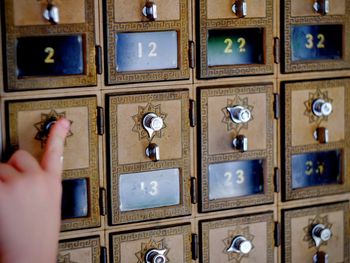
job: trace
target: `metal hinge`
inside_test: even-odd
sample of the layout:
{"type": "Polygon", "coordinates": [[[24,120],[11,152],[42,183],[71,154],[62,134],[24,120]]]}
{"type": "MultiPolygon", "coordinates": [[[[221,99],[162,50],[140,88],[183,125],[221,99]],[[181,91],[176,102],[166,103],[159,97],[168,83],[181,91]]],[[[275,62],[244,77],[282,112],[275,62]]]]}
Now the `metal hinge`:
{"type": "Polygon", "coordinates": [[[275,242],[275,247],[279,247],[281,244],[281,224],[279,222],[275,222],[274,236],[275,242]]]}
{"type": "Polygon", "coordinates": [[[189,41],[189,55],[188,53],[189,59],[189,67],[193,69],[195,66],[196,61],[195,52],[195,43],[193,41],[189,41]]]}
{"type": "Polygon", "coordinates": [[[105,188],[100,188],[100,194],[99,198],[100,198],[99,202],[100,206],[100,215],[105,216],[107,213],[106,201],[107,201],[106,191],[105,188]]]}
{"type": "Polygon", "coordinates": [[[274,189],[275,187],[274,191],[277,193],[281,192],[280,191],[280,172],[278,167],[275,167],[274,170],[274,189]]]}
{"type": "Polygon", "coordinates": [[[192,258],[193,260],[197,260],[199,256],[199,252],[198,235],[196,234],[192,234],[192,241],[191,246],[192,254],[192,258]]]}
{"type": "Polygon", "coordinates": [[[197,181],[195,177],[191,177],[191,200],[192,204],[197,204],[197,181]]]}
{"type": "Polygon", "coordinates": [[[274,63],[279,64],[280,62],[280,39],[277,37],[275,37],[274,40],[274,63]]]}
{"type": "Polygon", "coordinates": [[[280,117],[280,95],[276,93],[274,93],[274,117],[275,119],[279,119],[280,117]]]}
{"type": "Polygon", "coordinates": [[[99,135],[103,135],[105,131],[104,124],[104,111],[103,107],[97,107],[97,134],[99,135]]]}
{"type": "Polygon", "coordinates": [[[197,124],[196,105],[196,101],[194,100],[190,100],[190,125],[191,127],[195,127],[197,124]]]}
{"type": "Polygon", "coordinates": [[[100,75],[102,74],[102,47],[98,45],[96,45],[95,48],[95,52],[96,68],[96,73],[100,75]]]}
{"type": "Polygon", "coordinates": [[[103,263],[107,263],[107,248],[105,247],[100,247],[100,262],[103,263]]]}

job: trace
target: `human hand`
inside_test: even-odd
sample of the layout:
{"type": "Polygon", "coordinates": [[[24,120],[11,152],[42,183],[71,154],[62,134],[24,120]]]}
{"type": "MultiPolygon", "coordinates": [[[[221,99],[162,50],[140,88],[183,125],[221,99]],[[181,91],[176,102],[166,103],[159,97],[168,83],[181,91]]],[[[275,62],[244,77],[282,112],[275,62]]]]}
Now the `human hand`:
{"type": "Polygon", "coordinates": [[[65,119],[59,119],[51,129],[44,154],[40,164],[28,152],[21,150],[14,153],[7,164],[0,164],[0,263],[52,263],[56,262],[59,235],[60,228],[62,188],[61,177],[63,166],[62,158],[65,138],[69,130],[70,123],[65,119]]]}

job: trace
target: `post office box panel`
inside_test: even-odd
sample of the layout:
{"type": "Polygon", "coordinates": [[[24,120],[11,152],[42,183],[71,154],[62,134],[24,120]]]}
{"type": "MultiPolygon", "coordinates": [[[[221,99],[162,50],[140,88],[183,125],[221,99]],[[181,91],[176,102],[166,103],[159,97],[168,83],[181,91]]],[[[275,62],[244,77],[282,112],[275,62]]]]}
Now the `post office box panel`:
{"type": "Polygon", "coordinates": [[[252,84],[248,86],[228,86],[204,88],[200,88],[198,94],[200,102],[199,112],[200,126],[197,131],[200,142],[200,187],[200,208],[202,212],[261,204],[273,201],[273,187],[272,183],[273,171],[273,111],[272,84],[264,84],[256,85],[252,84]]]}
{"type": "Polygon", "coordinates": [[[79,263],[84,263],[88,262],[95,263],[100,263],[100,239],[97,235],[92,237],[87,237],[76,239],[71,239],[61,240],[59,244],[59,249],[58,254],[57,263],[66,263],[70,262],[79,263]]]}
{"type": "Polygon", "coordinates": [[[177,226],[164,228],[150,229],[136,232],[118,233],[111,233],[110,236],[111,262],[120,263],[136,263],[167,262],[188,263],[192,262],[191,253],[191,226],[188,224],[177,226]]]}
{"type": "Polygon", "coordinates": [[[168,80],[189,79],[189,70],[188,51],[189,47],[188,0],[145,1],[137,0],[130,1],[120,0],[107,0],[105,6],[107,17],[105,21],[106,35],[106,65],[107,71],[106,80],[107,84],[130,83],[168,80]]]}
{"type": "Polygon", "coordinates": [[[337,80],[308,81],[289,83],[285,83],[282,91],[285,103],[284,108],[284,114],[281,126],[283,134],[281,138],[283,163],[284,168],[285,190],[284,198],[287,200],[331,194],[344,192],[349,190],[349,183],[347,177],[349,170],[349,116],[350,106],[349,89],[350,83],[349,79],[339,79],[337,80]]]}
{"type": "Polygon", "coordinates": [[[350,3],[345,0],[339,0],[331,1],[327,0],[311,1],[293,0],[282,1],[282,13],[281,34],[283,38],[284,56],[284,63],[282,69],[284,73],[302,72],[324,70],[344,69],[350,67],[350,54],[349,45],[350,35],[348,31],[350,24],[348,17],[350,13],[350,3]]]}
{"type": "Polygon", "coordinates": [[[116,224],[190,214],[190,195],[189,191],[190,177],[189,173],[190,165],[189,111],[189,95],[188,90],[180,90],[155,93],[107,95],[108,109],[108,132],[107,145],[109,145],[109,174],[110,186],[109,190],[110,198],[110,224],[116,224]]]}
{"type": "Polygon", "coordinates": [[[314,207],[297,209],[285,210],[282,215],[283,219],[284,233],[283,257],[282,261],[287,263],[308,262],[348,262],[348,202],[337,203],[314,207]]]}
{"type": "Polygon", "coordinates": [[[6,91],[12,91],[66,87],[73,86],[88,86],[96,84],[95,39],[94,0],[65,1],[57,0],[43,0],[30,2],[23,0],[6,0],[3,5],[5,16],[5,42],[6,84],[6,91]]]}
{"type": "Polygon", "coordinates": [[[7,118],[8,122],[7,133],[7,140],[8,150],[12,152],[19,148],[30,152],[36,159],[40,160],[45,147],[50,129],[57,119],[63,117],[68,119],[72,124],[65,143],[63,169],[64,167],[62,186],[63,186],[62,207],[62,222],[61,231],[100,226],[99,205],[98,145],[96,113],[97,107],[96,97],[92,96],[86,97],[80,97],[49,99],[31,100],[15,100],[6,102],[7,118]]]}
{"type": "Polygon", "coordinates": [[[270,263],[274,262],[274,257],[273,230],[274,226],[273,217],[273,212],[263,213],[264,214],[253,215],[208,221],[204,221],[200,222],[201,248],[201,263],[213,263],[218,262],[222,263],[229,262],[263,262],[270,263]]]}
{"type": "Polygon", "coordinates": [[[222,0],[218,1],[200,0],[198,13],[200,26],[198,33],[198,66],[198,77],[203,78],[221,77],[250,75],[269,74],[273,73],[273,15],[272,0],[260,1],[253,0],[241,1],[226,1],[222,0]]]}

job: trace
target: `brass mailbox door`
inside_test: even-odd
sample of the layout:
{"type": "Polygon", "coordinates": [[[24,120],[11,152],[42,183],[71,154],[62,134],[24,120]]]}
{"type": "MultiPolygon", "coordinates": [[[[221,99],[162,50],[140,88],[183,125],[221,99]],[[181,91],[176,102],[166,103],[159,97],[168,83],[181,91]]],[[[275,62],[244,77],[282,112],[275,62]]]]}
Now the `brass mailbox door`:
{"type": "Polygon", "coordinates": [[[282,19],[281,27],[282,45],[284,49],[284,62],[282,66],[283,73],[303,72],[325,70],[345,69],[350,67],[350,50],[349,45],[350,37],[349,30],[350,22],[348,18],[350,14],[350,2],[346,0],[321,0],[315,1],[293,0],[281,1],[282,5],[281,7],[282,19]]]}
{"type": "Polygon", "coordinates": [[[6,108],[8,121],[7,134],[7,141],[8,149],[12,152],[18,148],[29,151],[36,159],[40,160],[46,143],[51,125],[59,118],[64,117],[71,121],[71,128],[69,133],[65,142],[62,186],[63,184],[62,211],[62,218],[61,231],[95,227],[100,225],[99,200],[98,148],[98,141],[96,129],[96,112],[97,106],[96,97],[91,96],[87,97],[63,98],[51,99],[6,101],[6,108]]]}
{"type": "Polygon", "coordinates": [[[274,249],[273,232],[274,227],[273,212],[263,213],[264,214],[249,215],[238,217],[200,222],[201,248],[201,258],[200,262],[205,263],[214,263],[218,262],[222,263],[237,262],[254,263],[252,262],[270,263],[274,262],[274,249]]]}
{"type": "Polygon", "coordinates": [[[198,14],[199,18],[198,43],[198,78],[205,78],[239,76],[249,75],[272,74],[273,72],[273,7],[272,0],[239,0],[233,1],[221,0],[217,1],[203,0],[199,0],[198,14]]]}
{"type": "Polygon", "coordinates": [[[192,262],[191,248],[191,225],[189,224],[182,225],[164,228],[150,229],[142,231],[121,233],[110,233],[111,262],[118,263],[140,263],[163,262],[190,263],[192,262]]]}
{"type": "Polygon", "coordinates": [[[199,160],[200,182],[200,211],[204,212],[273,202],[273,113],[272,84],[252,84],[248,86],[231,86],[200,88],[198,94],[200,103],[199,112],[200,127],[197,128],[198,133],[200,152],[199,160]]]}
{"type": "Polygon", "coordinates": [[[109,218],[111,224],[117,224],[191,214],[190,191],[190,169],[189,96],[188,90],[180,90],[155,93],[112,95],[107,96],[108,111],[107,128],[108,134],[107,138],[109,167],[109,218]]]}
{"type": "Polygon", "coordinates": [[[342,202],[340,203],[330,204],[314,207],[289,210],[283,211],[284,243],[283,262],[288,263],[311,262],[348,262],[348,202],[342,202]]]}
{"type": "Polygon", "coordinates": [[[73,239],[61,240],[59,244],[58,253],[57,263],[84,263],[88,262],[95,263],[101,263],[100,242],[100,238],[97,236],[93,236],[91,237],[86,237],[77,239],[73,239]]]}
{"type": "Polygon", "coordinates": [[[7,91],[13,91],[39,89],[96,85],[95,40],[94,0],[33,0],[29,2],[25,0],[5,0],[4,4],[5,32],[5,61],[7,70],[5,76],[7,91]]]}
{"type": "Polygon", "coordinates": [[[189,70],[188,51],[189,43],[188,0],[134,0],[130,1],[122,0],[108,0],[105,4],[105,13],[107,16],[105,21],[106,43],[106,84],[131,83],[170,80],[189,79],[189,70]]]}
{"type": "Polygon", "coordinates": [[[349,190],[349,181],[347,177],[349,170],[349,156],[350,128],[349,123],[350,101],[349,93],[350,83],[350,79],[337,79],[335,80],[305,81],[290,83],[285,83],[282,89],[282,95],[285,101],[284,110],[281,126],[282,134],[281,138],[282,154],[282,162],[285,184],[284,199],[288,200],[320,196],[345,192],[349,190]]]}

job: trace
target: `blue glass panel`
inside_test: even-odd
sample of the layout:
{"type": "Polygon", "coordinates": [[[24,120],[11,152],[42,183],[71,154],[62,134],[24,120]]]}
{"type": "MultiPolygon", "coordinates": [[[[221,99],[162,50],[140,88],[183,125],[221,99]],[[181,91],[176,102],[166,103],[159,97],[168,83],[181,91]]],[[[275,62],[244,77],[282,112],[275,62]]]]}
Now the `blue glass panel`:
{"type": "Polygon", "coordinates": [[[311,60],[329,60],[340,59],[342,58],[343,42],[343,25],[304,25],[302,26],[292,26],[291,31],[291,47],[292,61],[311,60]]]}
{"type": "Polygon", "coordinates": [[[230,162],[214,164],[209,165],[209,199],[211,200],[223,198],[237,197],[242,196],[258,194],[263,193],[264,189],[264,160],[247,160],[243,161],[230,162]]]}
{"type": "Polygon", "coordinates": [[[119,179],[120,211],[127,211],[166,206],[177,205],[180,203],[180,178],[179,169],[169,169],[165,170],[158,170],[149,172],[145,172],[129,174],[122,174],[119,179]]]}
{"type": "Polygon", "coordinates": [[[116,58],[117,64],[115,69],[119,72],[163,69],[172,69],[178,67],[178,37],[176,31],[163,31],[161,32],[126,33],[118,33],[116,36],[116,58]]]}
{"type": "Polygon", "coordinates": [[[330,151],[320,152],[315,152],[302,154],[292,155],[292,188],[294,189],[306,187],[315,186],[334,184],[341,184],[342,182],[341,170],[342,164],[342,154],[341,150],[334,150],[330,151]]]}
{"type": "Polygon", "coordinates": [[[88,186],[87,179],[81,178],[83,179],[77,179],[63,180],[62,183],[63,188],[62,201],[62,209],[61,218],[64,219],[83,217],[86,217],[88,214],[88,186]]]}
{"type": "Polygon", "coordinates": [[[208,42],[207,47],[208,53],[207,58],[208,66],[232,65],[247,64],[264,64],[264,30],[261,28],[245,28],[243,29],[239,29],[209,30],[208,35],[208,42]]]}
{"type": "Polygon", "coordinates": [[[50,76],[71,75],[84,74],[84,54],[83,39],[82,35],[66,35],[64,36],[27,37],[22,37],[17,39],[17,73],[18,77],[33,76],[50,76]]]}

